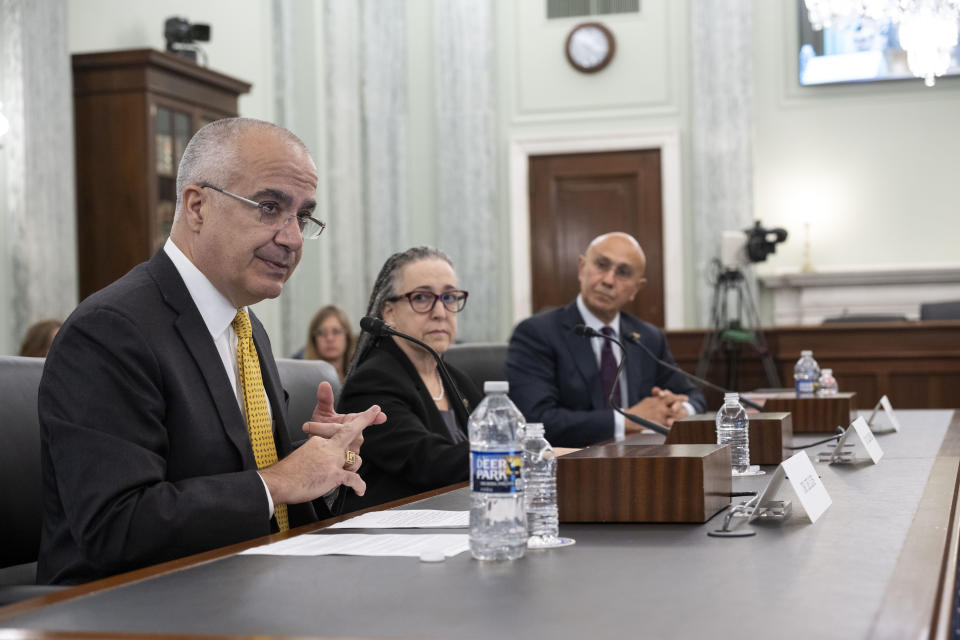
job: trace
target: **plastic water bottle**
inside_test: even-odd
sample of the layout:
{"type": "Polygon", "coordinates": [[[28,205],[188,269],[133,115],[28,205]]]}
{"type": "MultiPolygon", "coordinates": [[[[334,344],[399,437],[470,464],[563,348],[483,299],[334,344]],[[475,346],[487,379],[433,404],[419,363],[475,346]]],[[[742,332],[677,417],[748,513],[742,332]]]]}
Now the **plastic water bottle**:
{"type": "Polygon", "coordinates": [[[833,375],[831,368],[824,368],[821,373],[818,384],[816,395],[822,397],[835,396],[838,392],[838,385],[837,381],[833,375]]]}
{"type": "Polygon", "coordinates": [[[794,368],[795,389],[797,397],[813,397],[816,389],[817,382],[820,376],[820,368],[813,356],[811,350],[802,350],[801,357],[797,362],[794,368]]]}
{"type": "Polygon", "coordinates": [[[526,520],[529,537],[527,543],[528,548],[539,548],[555,546],[559,543],[558,510],[556,484],[557,460],[552,448],[544,436],[544,426],[538,423],[526,424],[523,454],[523,471],[526,520]]]}
{"type": "Polygon", "coordinates": [[[470,416],[469,427],[471,454],[470,482],[472,491],[470,519],[470,546],[473,557],[482,560],[509,560],[521,557],[526,549],[527,531],[525,518],[523,484],[521,476],[522,460],[521,436],[524,425],[523,416],[507,396],[508,383],[504,381],[487,381],[484,386],[485,397],[470,416]]]}
{"type": "Polygon", "coordinates": [[[724,405],[716,414],[717,445],[730,445],[731,451],[732,469],[733,475],[746,475],[750,472],[749,435],[749,423],[747,414],[739,402],[739,393],[726,393],[724,397],[724,405]]]}

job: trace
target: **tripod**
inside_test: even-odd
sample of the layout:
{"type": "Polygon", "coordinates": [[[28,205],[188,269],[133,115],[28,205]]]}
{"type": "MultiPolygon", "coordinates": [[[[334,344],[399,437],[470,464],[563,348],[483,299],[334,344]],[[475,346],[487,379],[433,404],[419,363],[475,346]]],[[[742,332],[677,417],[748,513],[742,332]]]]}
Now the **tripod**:
{"type": "Polygon", "coordinates": [[[741,345],[750,345],[759,355],[770,387],[780,387],[780,378],[766,342],[749,288],[740,269],[721,268],[718,261],[718,273],[713,292],[710,330],[705,335],[696,371],[697,376],[706,378],[710,365],[722,348],[727,354],[727,369],[726,388],[738,389],[741,345]],[[730,316],[728,304],[731,292],[735,295],[734,317],[730,316]],[[746,313],[747,326],[742,325],[746,313]]]}

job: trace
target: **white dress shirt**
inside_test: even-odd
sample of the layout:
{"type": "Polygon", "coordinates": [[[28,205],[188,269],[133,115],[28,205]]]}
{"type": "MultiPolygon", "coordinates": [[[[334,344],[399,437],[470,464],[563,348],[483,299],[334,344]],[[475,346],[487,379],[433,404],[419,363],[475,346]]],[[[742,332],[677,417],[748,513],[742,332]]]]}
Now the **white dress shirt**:
{"type": "MultiPolygon", "coordinates": [[[[205,276],[176,245],[169,237],[164,246],[164,250],[173,263],[184,282],[192,299],[197,307],[214,343],[237,399],[241,414],[245,416],[245,410],[242,393],[239,383],[237,356],[237,336],[232,324],[238,310],[205,276]]],[[[274,506],[272,498],[265,482],[261,476],[269,507],[268,519],[273,516],[274,506]]],[[[272,408],[267,398],[267,406],[272,424],[272,408]]],[[[243,312],[248,313],[246,306],[243,312]]]]}

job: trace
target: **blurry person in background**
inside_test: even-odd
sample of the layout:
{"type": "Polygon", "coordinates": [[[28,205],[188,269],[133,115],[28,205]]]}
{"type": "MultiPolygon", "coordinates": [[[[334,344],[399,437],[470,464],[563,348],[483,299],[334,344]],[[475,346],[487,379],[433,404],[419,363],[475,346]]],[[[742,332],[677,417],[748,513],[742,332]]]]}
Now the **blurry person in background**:
{"type": "Polygon", "coordinates": [[[328,305],[319,310],[312,319],[308,328],[307,341],[303,353],[303,359],[310,360],[323,360],[334,366],[341,382],[344,380],[347,366],[351,359],[356,345],[356,337],[350,327],[350,322],[345,312],[335,305],[328,305]]]}
{"type": "Polygon", "coordinates": [[[35,323],[27,330],[20,347],[19,355],[27,357],[46,357],[52,343],[61,325],[61,321],[53,319],[47,319],[35,323]]]}

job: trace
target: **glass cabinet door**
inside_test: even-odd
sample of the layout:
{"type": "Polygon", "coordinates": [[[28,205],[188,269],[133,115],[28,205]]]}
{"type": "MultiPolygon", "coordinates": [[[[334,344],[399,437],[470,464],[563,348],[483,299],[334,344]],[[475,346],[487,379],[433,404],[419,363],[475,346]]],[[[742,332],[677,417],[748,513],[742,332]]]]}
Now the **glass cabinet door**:
{"type": "Polygon", "coordinates": [[[157,193],[157,205],[153,238],[153,251],[162,246],[169,234],[172,226],[176,203],[176,171],[186,145],[193,132],[191,113],[164,106],[158,105],[155,110],[155,133],[157,193]]]}

